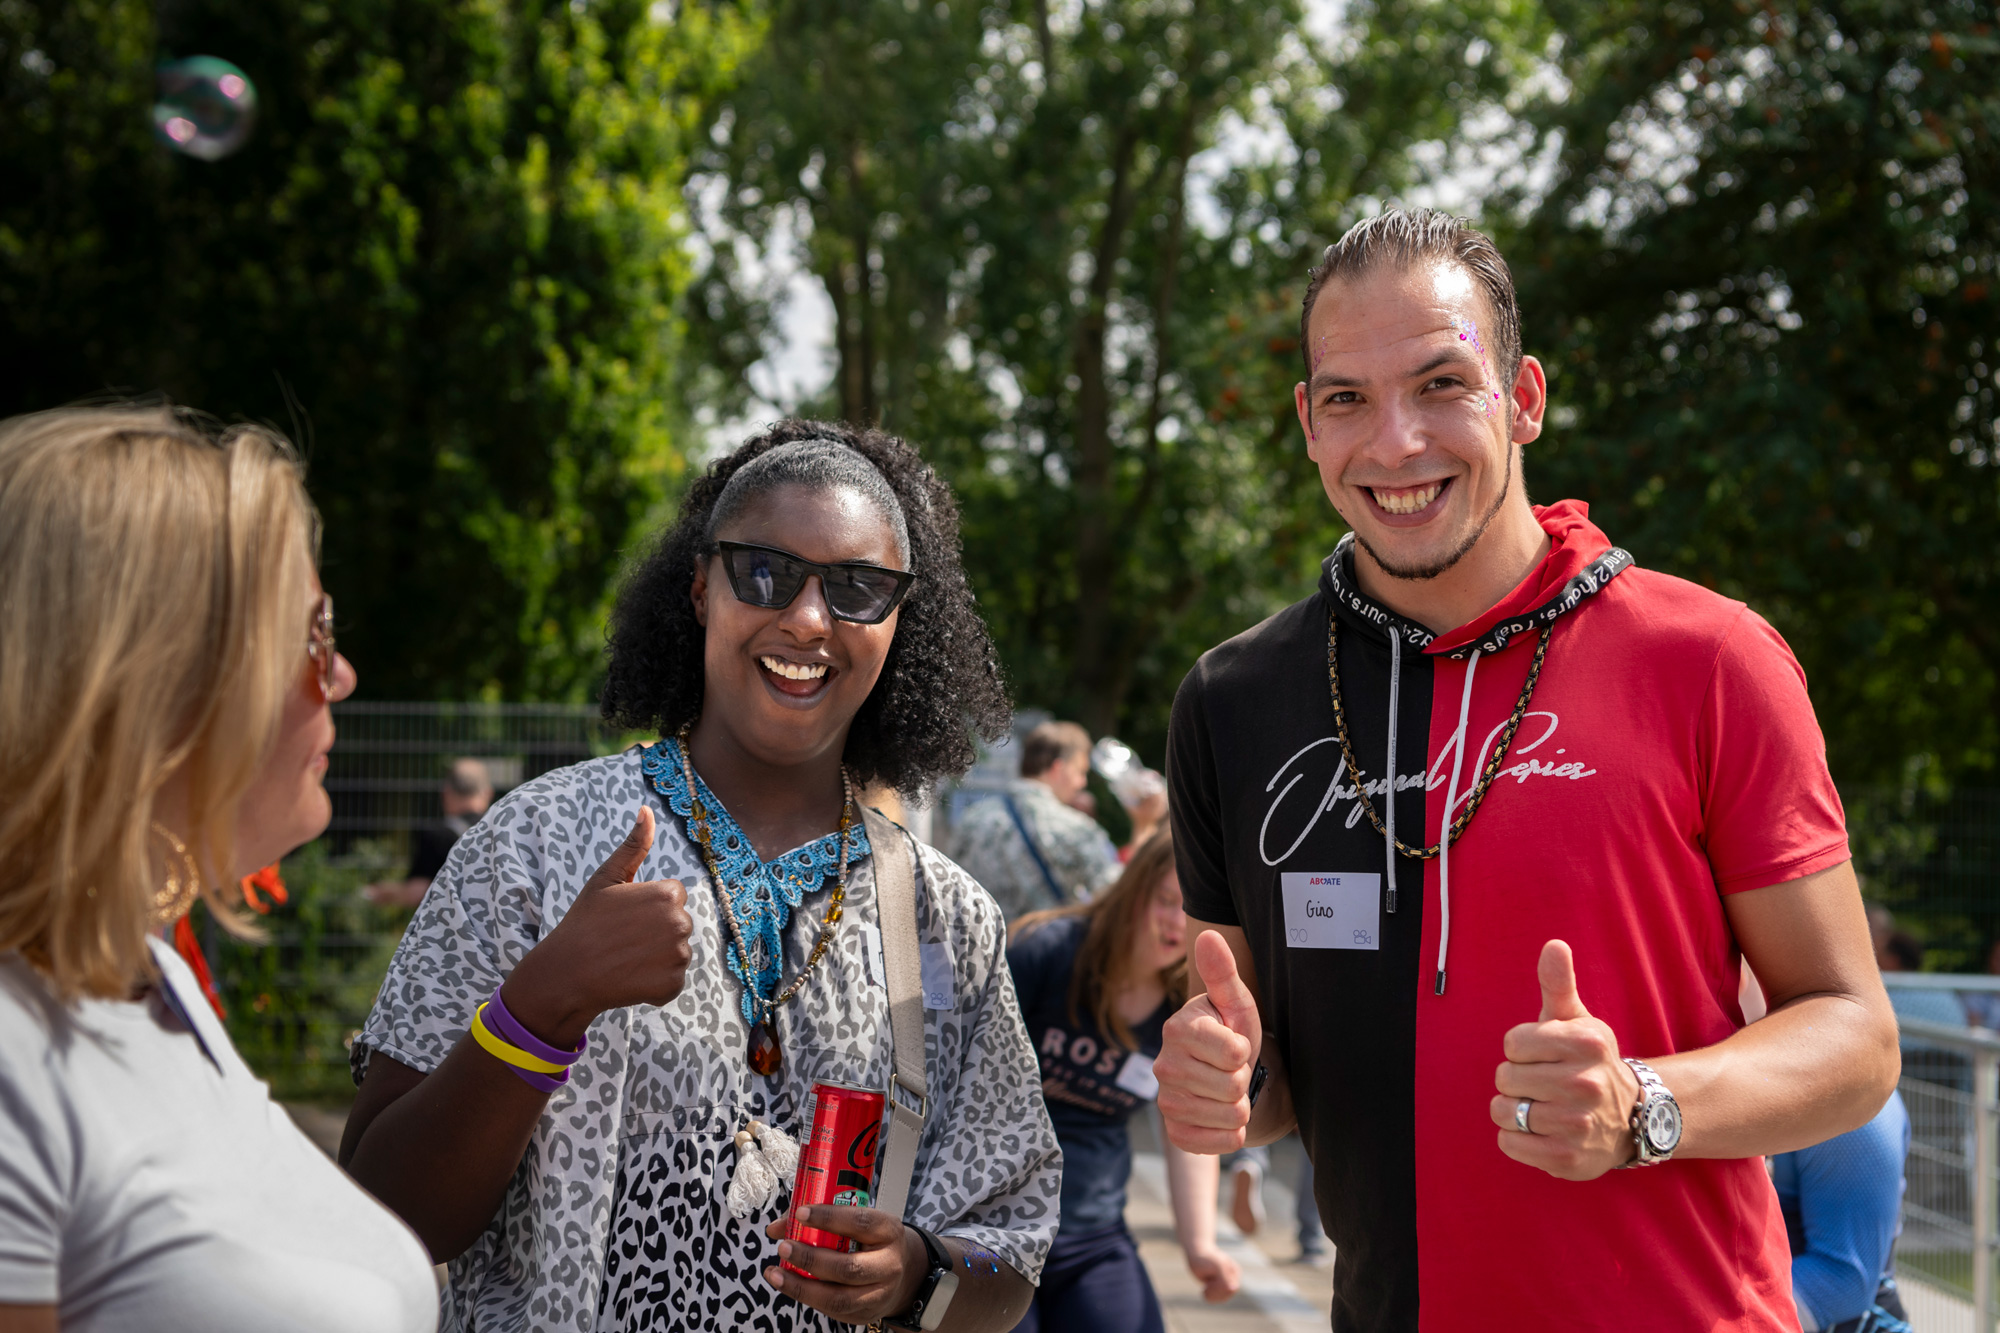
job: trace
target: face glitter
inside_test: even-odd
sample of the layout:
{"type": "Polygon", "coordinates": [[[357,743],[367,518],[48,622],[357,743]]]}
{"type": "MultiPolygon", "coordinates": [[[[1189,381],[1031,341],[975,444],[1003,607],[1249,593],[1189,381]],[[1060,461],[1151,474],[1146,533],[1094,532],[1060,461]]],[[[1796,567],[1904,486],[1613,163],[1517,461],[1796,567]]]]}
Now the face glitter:
{"type": "MultiPolygon", "coordinates": [[[[1478,355],[1486,380],[1490,384],[1494,378],[1491,363],[1475,323],[1469,320],[1455,320],[1454,325],[1458,330],[1458,340],[1468,342],[1478,355]]],[[[1490,419],[1501,396],[1498,391],[1489,391],[1483,406],[1484,415],[1490,419]]]]}

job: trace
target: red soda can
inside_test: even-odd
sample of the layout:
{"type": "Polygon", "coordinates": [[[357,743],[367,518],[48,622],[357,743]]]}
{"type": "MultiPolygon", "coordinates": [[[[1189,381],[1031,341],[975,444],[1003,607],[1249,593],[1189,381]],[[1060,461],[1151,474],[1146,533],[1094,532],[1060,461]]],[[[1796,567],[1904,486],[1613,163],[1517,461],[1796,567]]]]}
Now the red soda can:
{"type": "MultiPolygon", "coordinates": [[[[813,1088],[814,1108],[809,1139],[802,1147],[792,1198],[792,1207],[827,1205],[872,1206],[877,1154],[885,1105],[884,1093],[846,1085],[820,1082],[813,1088]]],[[[797,1222],[795,1214],[789,1228],[789,1238],[799,1243],[842,1252],[854,1249],[851,1239],[797,1222]]],[[[784,1267],[803,1276],[812,1276],[786,1261],[784,1267]]]]}

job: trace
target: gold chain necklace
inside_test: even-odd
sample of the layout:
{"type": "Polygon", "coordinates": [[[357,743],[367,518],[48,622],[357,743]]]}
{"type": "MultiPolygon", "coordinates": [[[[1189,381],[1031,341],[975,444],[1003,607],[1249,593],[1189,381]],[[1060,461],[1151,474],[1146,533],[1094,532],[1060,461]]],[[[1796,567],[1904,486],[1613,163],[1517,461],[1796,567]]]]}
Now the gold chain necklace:
{"type": "Polygon", "coordinates": [[[843,808],[838,829],[840,852],[837,880],[813,948],[799,973],[769,1001],[756,992],[749,954],[729,896],[729,890],[713,851],[708,813],[699,796],[689,748],[692,723],[684,726],[676,737],[691,805],[690,825],[705,867],[716,887],[716,896],[741,966],[755,1016],[745,1058],[753,1070],[763,1076],[776,1075],[784,1057],[774,1021],[775,1009],[793,999],[823,958],[842,916],[849,868],[849,835],[855,809],[851,779],[842,765],[843,808]]]}
{"type": "MultiPolygon", "coordinates": [[[[1533,660],[1516,705],[1467,800],[1464,812],[1450,824],[1446,835],[1454,845],[1469,824],[1498,773],[1515,734],[1528,709],[1543,664],[1550,637],[1550,628],[1541,629],[1533,660]]],[[[1328,672],[1338,741],[1348,770],[1356,785],[1356,797],[1376,830],[1388,837],[1384,822],[1365,790],[1364,771],[1358,764],[1351,745],[1344,714],[1337,659],[1338,614],[1329,613],[1328,672]]],[[[1423,849],[1410,848],[1399,839],[1395,843],[1397,852],[1423,861],[1438,857],[1444,840],[1423,849]]],[[[1389,800],[1396,798],[1393,790],[1386,794],[1389,800]]]]}

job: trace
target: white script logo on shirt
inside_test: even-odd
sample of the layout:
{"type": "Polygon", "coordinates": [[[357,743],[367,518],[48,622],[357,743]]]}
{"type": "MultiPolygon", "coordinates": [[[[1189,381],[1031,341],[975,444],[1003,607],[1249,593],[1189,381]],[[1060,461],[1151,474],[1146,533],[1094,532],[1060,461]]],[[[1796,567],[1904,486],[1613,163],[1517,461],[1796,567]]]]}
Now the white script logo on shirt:
{"type": "MultiPolygon", "coordinates": [[[[1382,797],[1388,784],[1382,777],[1358,785],[1350,780],[1344,756],[1338,756],[1333,774],[1295,839],[1275,857],[1268,850],[1271,825],[1295,787],[1307,777],[1303,758],[1320,747],[1339,744],[1336,736],[1326,736],[1307,744],[1281,765],[1264,788],[1268,792],[1277,790],[1260,827],[1259,855],[1267,866],[1276,866],[1293,855],[1323,815],[1334,811],[1341,801],[1353,802],[1344,817],[1345,826],[1352,829],[1364,815],[1359,797],[1364,790],[1370,798],[1382,797]]],[[[1494,780],[1512,777],[1519,786],[1532,777],[1561,778],[1577,781],[1599,772],[1584,762],[1525,757],[1550,742],[1559,727],[1557,713],[1537,710],[1524,714],[1522,735],[1529,729],[1532,719],[1546,719],[1546,727],[1540,735],[1522,744],[1518,733],[1510,753],[1520,761],[1501,767],[1494,780]]],[[[1422,786],[1426,792],[1443,786],[1456,743],[1455,736],[1435,759],[1428,772],[1397,773],[1395,785],[1398,792],[1422,786]]],[[[1444,817],[1449,821],[1469,797],[1478,775],[1461,772],[1465,787],[1444,817]]],[[[1501,722],[1489,732],[1473,757],[1486,756],[1506,723],[1501,722]]],[[[1559,757],[1567,751],[1559,747],[1548,754],[1559,757]]],[[[1312,795],[1310,788],[1301,797],[1312,795]]]]}

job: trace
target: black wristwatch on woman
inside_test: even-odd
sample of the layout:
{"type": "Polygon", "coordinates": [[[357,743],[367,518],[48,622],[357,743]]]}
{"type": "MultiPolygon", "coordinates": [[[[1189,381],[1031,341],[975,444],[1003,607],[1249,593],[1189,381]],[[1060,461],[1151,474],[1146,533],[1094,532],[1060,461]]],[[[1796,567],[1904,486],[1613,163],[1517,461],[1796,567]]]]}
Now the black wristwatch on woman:
{"type": "Polygon", "coordinates": [[[952,1262],[940,1239],[922,1228],[910,1226],[924,1243],[930,1267],[918,1287],[911,1306],[905,1312],[882,1319],[883,1326],[915,1333],[927,1333],[938,1328],[947,1313],[958,1286],[959,1279],[952,1262]]]}

